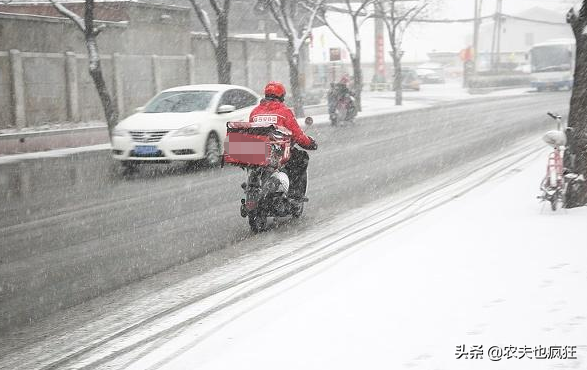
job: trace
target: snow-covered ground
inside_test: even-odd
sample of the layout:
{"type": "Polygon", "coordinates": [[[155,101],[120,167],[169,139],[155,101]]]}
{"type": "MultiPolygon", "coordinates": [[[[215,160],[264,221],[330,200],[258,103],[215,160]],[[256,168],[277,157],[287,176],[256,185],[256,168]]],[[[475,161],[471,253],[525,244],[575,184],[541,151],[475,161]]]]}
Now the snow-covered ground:
{"type": "MultiPolygon", "coordinates": [[[[425,108],[444,103],[478,99],[525,95],[535,90],[527,87],[514,88],[492,91],[485,94],[470,94],[467,89],[463,88],[461,82],[457,81],[450,81],[445,84],[423,84],[420,91],[403,91],[404,100],[401,106],[395,106],[395,93],[392,91],[364,91],[362,95],[362,112],[359,113],[359,117],[366,117],[389,113],[393,113],[425,108]]],[[[329,119],[327,114],[319,115],[313,117],[317,124],[329,124],[329,119]]]]}
{"type": "MultiPolygon", "coordinates": [[[[261,254],[280,253],[291,247],[292,252],[260,266],[247,275],[247,284],[237,284],[199,303],[199,309],[188,308],[165,320],[179,322],[171,330],[120,358],[113,365],[133,369],[522,369],[584,369],[587,363],[587,245],[585,240],[586,208],[553,212],[535,199],[548,152],[535,139],[512,151],[450,174],[423,192],[412,190],[340,218],[261,254]],[[482,358],[470,358],[478,347],[482,345],[482,358]],[[551,353],[553,359],[538,359],[551,353]]],[[[128,336],[125,346],[138,339],[128,336]]],[[[161,329],[149,328],[151,334],[161,329]]]]}
{"type": "Polygon", "coordinates": [[[0,368],[50,368],[209,369],[357,369],[583,369],[587,363],[587,246],[585,242],[586,208],[554,212],[536,200],[548,152],[540,140],[533,138],[386,198],[308,228],[305,232],[285,240],[276,231],[257,236],[273,244],[229,260],[205,273],[193,273],[167,286],[149,289],[154,282],[166,277],[155,276],[136,286],[61,313],[38,326],[17,334],[9,344],[14,347],[0,362],[0,368]],[[483,359],[456,359],[472,351],[483,345],[483,359]],[[534,359],[549,354],[577,359],[534,359]],[[488,357],[502,355],[501,361],[493,361],[488,357]],[[568,350],[557,355],[557,346],[568,350]]]}

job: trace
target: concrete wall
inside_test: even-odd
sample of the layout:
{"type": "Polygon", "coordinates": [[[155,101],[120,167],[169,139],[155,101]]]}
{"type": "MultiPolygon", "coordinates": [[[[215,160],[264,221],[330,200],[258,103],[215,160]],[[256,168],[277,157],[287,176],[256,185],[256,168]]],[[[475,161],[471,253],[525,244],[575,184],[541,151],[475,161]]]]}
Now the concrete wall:
{"type": "Polygon", "coordinates": [[[64,75],[65,67],[65,58],[59,54],[46,54],[44,58],[37,58],[32,55],[27,53],[22,55],[24,92],[25,110],[27,119],[27,123],[64,121],[68,118],[66,112],[62,106],[62,102],[66,101],[66,87],[64,75]]]}
{"type": "Polygon", "coordinates": [[[13,122],[12,109],[11,87],[10,70],[10,64],[7,52],[0,52],[0,127],[6,127],[6,124],[13,122]]]}
{"type": "MultiPolygon", "coordinates": [[[[48,52],[73,51],[79,53],[85,53],[86,49],[83,35],[73,23],[63,18],[6,14],[0,13],[0,47],[3,52],[14,49],[24,52],[48,52]]],[[[108,53],[123,50],[125,40],[122,36],[128,28],[128,24],[120,23],[99,22],[107,26],[99,36],[101,52],[108,53]]]]}
{"type": "MultiPolygon", "coordinates": [[[[14,50],[10,52],[0,52],[0,128],[34,126],[57,122],[103,120],[103,111],[93,83],[88,72],[88,61],[85,53],[44,53],[22,52],[14,50]]],[[[194,39],[194,54],[182,55],[144,55],[102,54],[102,69],[110,92],[117,100],[122,118],[132,114],[136,108],[143,105],[158,92],[166,88],[193,83],[217,83],[217,75],[214,55],[208,40],[194,39]]],[[[232,83],[247,86],[260,93],[269,79],[282,80],[288,88],[289,82],[288,64],[285,58],[285,46],[283,42],[273,42],[269,49],[278,51],[271,56],[267,52],[265,41],[235,39],[230,42],[229,56],[232,64],[232,83]],[[271,74],[267,70],[267,65],[271,66],[271,74]]]]}
{"type": "MultiPolygon", "coordinates": [[[[24,15],[0,13],[0,128],[34,126],[55,122],[104,120],[102,108],[92,80],[89,75],[85,44],[82,33],[67,19],[44,15],[24,15]]],[[[111,15],[122,17],[122,22],[99,22],[106,26],[98,39],[104,76],[111,93],[116,100],[123,118],[133,113],[135,108],[143,105],[158,92],[166,88],[180,85],[218,82],[215,55],[206,35],[191,32],[190,12],[180,8],[153,6],[128,2],[111,6],[123,6],[121,13],[111,11],[111,15]]],[[[229,59],[232,65],[232,83],[247,86],[259,93],[270,79],[281,80],[289,89],[289,69],[285,53],[286,43],[282,40],[233,37],[229,41],[229,59]]],[[[312,80],[306,53],[302,53],[301,79],[309,88],[312,80]]]]}

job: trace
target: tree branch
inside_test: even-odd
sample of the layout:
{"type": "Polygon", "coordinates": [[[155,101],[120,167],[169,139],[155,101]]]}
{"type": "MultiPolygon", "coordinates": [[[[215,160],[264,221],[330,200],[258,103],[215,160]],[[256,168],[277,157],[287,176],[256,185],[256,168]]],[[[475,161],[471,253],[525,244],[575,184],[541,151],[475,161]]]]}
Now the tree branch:
{"type": "Polygon", "coordinates": [[[222,9],[225,15],[227,15],[230,7],[231,1],[232,0],[225,0],[224,3],[223,9],[222,9]]]}
{"type": "Polygon", "coordinates": [[[108,27],[104,24],[102,24],[94,28],[94,35],[97,36],[104,30],[108,27]]]}
{"type": "MultiPolygon", "coordinates": [[[[214,11],[217,15],[222,13],[223,11],[223,9],[221,9],[217,1],[218,0],[209,0],[210,4],[214,11]]],[[[191,0],[189,1],[192,1],[193,4],[193,1],[191,0]]]]}
{"type": "Polygon", "coordinates": [[[324,23],[336,38],[338,38],[343,44],[348,51],[348,52],[352,54],[353,53],[350,47],[343,37],[338,34],[327,20],[325,16],[319,16],[318,19],[324,23]]]}
{"type": "MultiPolygon", "coordinates": [[[[405,23],[405,28],[407,28],[424,9],[429,4],[425,3],[420,7],[415,12],[405,23]]],[[[415,7],[411,9],[414,9],[418,7],[415,7]]]]}
{"type": "Polygon", "coordinates": [[[86,33],[86,29],[84,20],[78,15],[72,11],[68,9],[62,4],[59,2],[55,0],[51,0],[49,1],[53,4],[57,11],[74,22],[82,32],[86,33]]]}
{"type": "Polygon", "coordinates": [[[363,0],[362,4],[360,6],[355,12],[355,16],[356,16],[360,15],[363,10],[364,9],[369,5],[372,3],[373,3],[377,0],[363,0]]]}
{"type": "MultiPolygon", "coordinates": [[[[218,40],[216,34],[213,33],[211,23],[207,13],[203,9],[195,0],[189,0],[192,5],[197,16],[209,37],[212,45],[214,49],[218,49],[218,40]]],[[[211,0],[212,4],[213,0],[211,0]]]]}
{"type": "Polygon", "coordinates": [[[577,39],[581,36],[584,30],[587,25],[587,1],[584,0],[578,15],[577,14],[574,9],[574,7],[569,10],[566,17],[566,21],[570,24],[574,34],[577,39]]]}
{"type": "Polygon", "coordinates": [[[310,18],[302,31],[302,34],[300,38],[300,43],[303,43],[309,36],[311,32],[313,24],[318,12],[322,5],[325,0],[320,0],[315,4],[315,8],[311,14],[310,18]]]}
{"type": "Polygon", "coordinates": [[[375,15],[373,14],[369,14],[369,15],[361,19],[362,20],[358,23],[358,27],[361,28],[365,21],[366,21],[375,17],[375,15]]]}
{"type": "Polygon", "coordinates": [[[286,37],[293,39],[294,36],[289,29],[283,20],[279,12],[275,7],[275,5],[279,5],[281,9],[281,4],[278,0],[277,3],[279,4],[275,4],[276,1],[270,0],[266,2],[269,9],[272,14],[274,19],[278,25],[282,30],[285,33],[286,37]]]}

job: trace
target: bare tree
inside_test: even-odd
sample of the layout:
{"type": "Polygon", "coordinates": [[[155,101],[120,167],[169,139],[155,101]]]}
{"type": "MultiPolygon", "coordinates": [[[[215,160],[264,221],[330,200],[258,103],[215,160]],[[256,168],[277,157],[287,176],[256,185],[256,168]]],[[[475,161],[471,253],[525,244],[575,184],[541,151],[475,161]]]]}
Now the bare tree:
{"type": "Polygon", "coordinates": [[[325,0],[306,1],[305,7],[309,12],[297,22],[298,14],[298,0],[264,0],[263,4],[264,8],[269,10],[272,16],[280,28],[287,38],[287,55],[289,67],[290,81],[294,104],[294,113],[298,116],[303,116],[304,112],[300,88],[299,73],[300,51],[308,37],[310,36],[313,24],[321,7],[325,0]]]}
{"type": "Polygon", "coordinates": [[[333,27],[324,14],[320,14],[319,18],[329,29],[343,44],[349,53],[353,68],[354,81],[353,88],[356,100],[357,107],[360,112],[361,108],[361,95],[363,87],[363,79],[361,63],[361,42],[360,29],[364,22],[373,16],[373,14],[367,14],[365,11],[367,6],[374,2],[376,0],[362,0],[359,6],[354,10],[351,4],[351,0],[345,0],[346,9],[338,8],[333,6],[329,7],[330,10],[348,14],[352,20],[354,39],[354,50],[349,44],[333,27]]]}
{"type": "Polygon", "coordinates": [[[210,19],[207,13],[202,7],[199,0],[189,0],[199,20],[207,33],[215,53],[218,77],[218,82],[222,84],[231,84],[231,65],[228,59],[228,20],[230,4],[230,0],[223,0],[223,6],[220,6],[220,0],[209,0],[210,5],[216,14],[216,23],[217,33],[214,32],[210,19]]]}
{"type": "MultiPolygon", "coordinates": [[[[585,33],[587,25],[587,0],[583,0],[582,5],[578,15],[572,7],[567,14],[567,21],[570,25],[574,34],[576,41],[576,59],[574,75],[574,84],[570,104],[568,141],[568,146],[565,152],[565,166],[575,173],[583,175],[583,179],[587,179],[587,34],[585,33]]],[[[569,208],[580,206],[587,204],[587,187],[584,182],[572,184],[567,190],[565,206],[569,208]]]]}
{"type": "Polygon", "coordinates": [[[71,19],[78,28],[83,32],[87,49],[89,62],[89,73],[92,78],[102,104],[105,115],[110,136],[111,137],[115,126],[118,122],[119,114],[114,102],[109,93],[102,73],[100,56],[98,47],[97,38],[100,33],[104,28],[100,26],[96,27],[94,21],[94,0],[85,0],[85,12],[83,18],[67,8],[62,4],[55,0],[50,0],[54,7],[63,15],[71,19]]]}
{"type": "Polygon", "coordinates": [[[407,0],[377,0],[376,7],[386,26],[388,32],[388,36],[390,44],[394,68],[394,76],[393,87],[395,91],[395,105],[402,105],[403,98],[402,91],[402,75],[401,60],[403,55],[402,44],[404,35],[409,26],[428,4],[426,3],[410,6],[405,4],[407,0]]]}

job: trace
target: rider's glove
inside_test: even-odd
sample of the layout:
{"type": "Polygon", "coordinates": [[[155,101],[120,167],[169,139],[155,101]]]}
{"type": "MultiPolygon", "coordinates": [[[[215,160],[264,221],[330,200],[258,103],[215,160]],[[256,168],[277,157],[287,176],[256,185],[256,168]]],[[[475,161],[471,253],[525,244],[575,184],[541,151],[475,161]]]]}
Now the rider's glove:
{"type": "Polygon", "coordinates": [[[313,137],[309,137],[311,142],[310,145],[306,146],[305,149],[310,150],[316,150],[317,148],[317,144],[313,137]]]}

